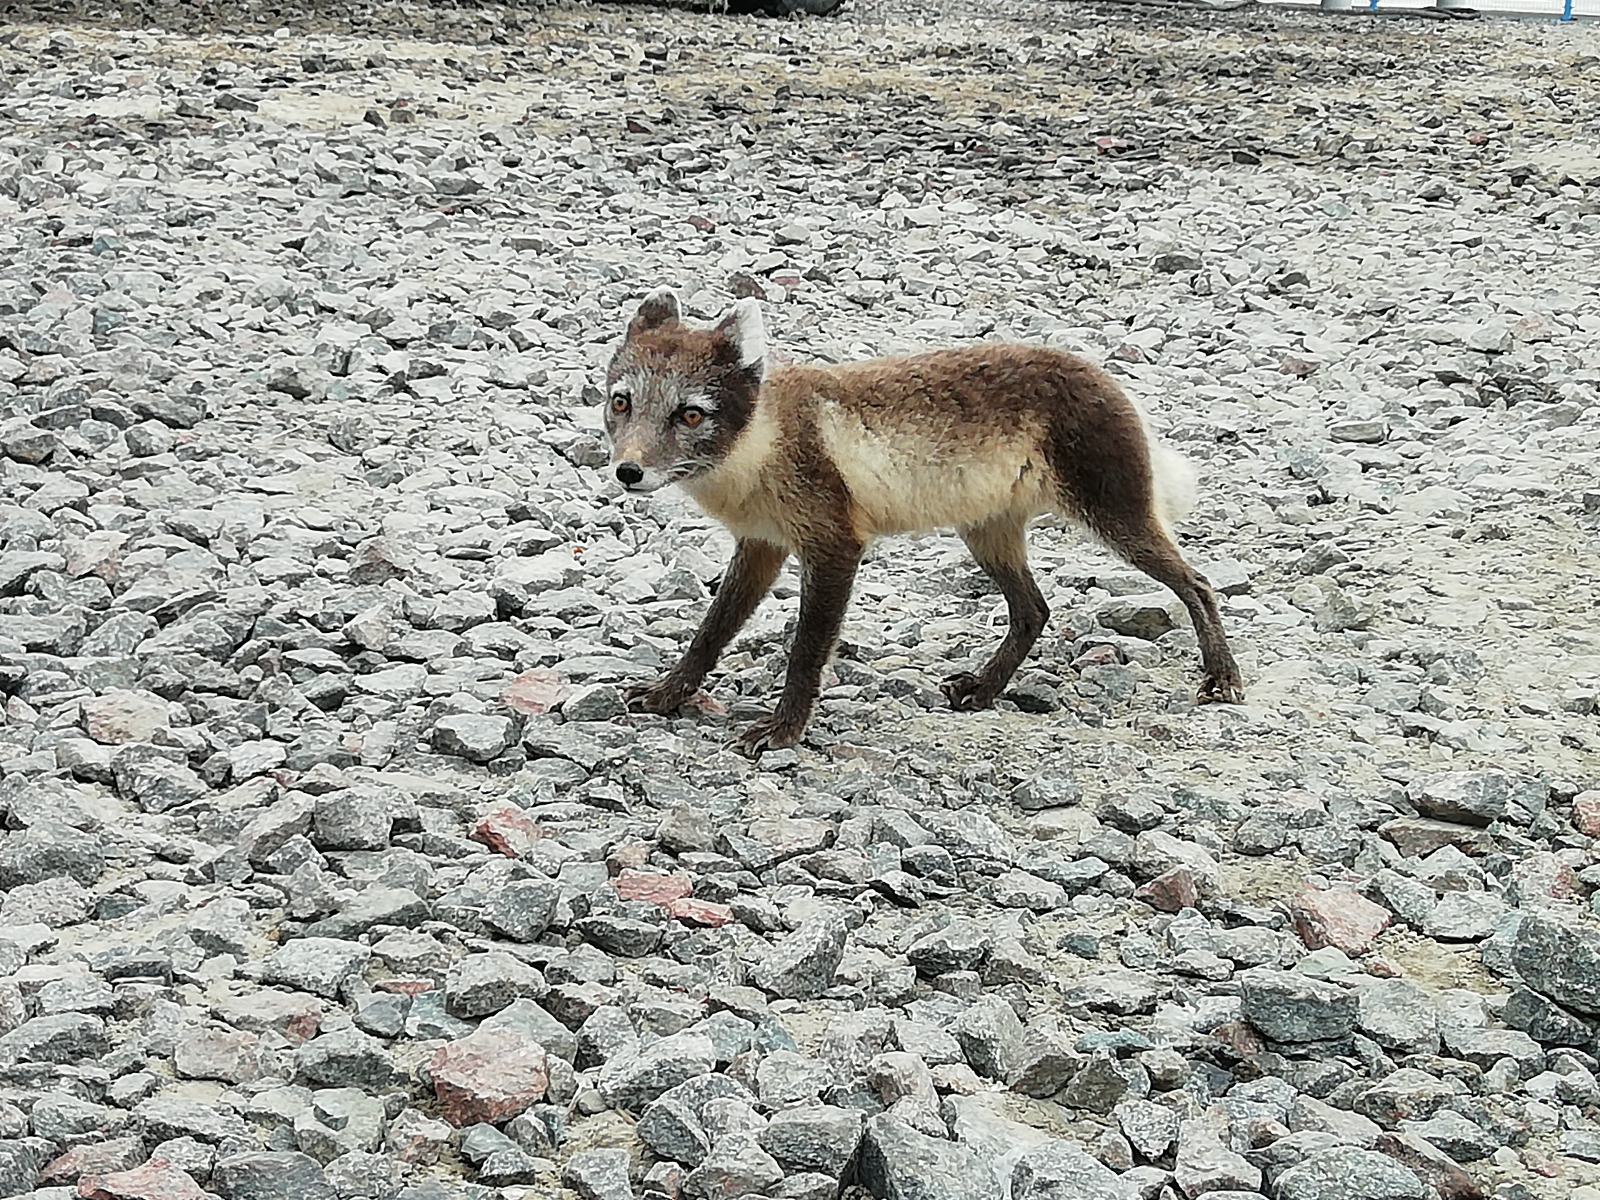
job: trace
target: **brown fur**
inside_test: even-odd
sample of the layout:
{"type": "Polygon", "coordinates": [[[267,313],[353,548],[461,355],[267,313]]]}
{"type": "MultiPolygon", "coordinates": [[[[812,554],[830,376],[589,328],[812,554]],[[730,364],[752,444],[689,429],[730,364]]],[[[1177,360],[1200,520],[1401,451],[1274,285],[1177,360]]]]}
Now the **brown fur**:
{"type": "Polygon", "coordinates": [[[1157,471],[1173,458],[1152,445],[1136,408],[1106,372],[1074,355],[1040,346],[992,344],[846,365],[781,367],[767,374],[741,361],[762,345],[759,313],[746,308],[708,331],[681,325],[675,307],[653,297],[636,317],[611,369],[610,383],[633,400],[633,412],[609,426],[623,467],[674,479],[737,537],[736,553],[725,580],[683,660],[662,679],[629,694],[636,709],[668,712],[693,695],[723,649],[758,604],[790,552],[801,560],[801,612],[782,696],[774,713],[741,736],[747,751],[791,745],[802,736],[865,549],[878,536],[954,527],[1007,599],[1011,627],[993,656],[977,672],[953,675],[943,687],[956,708],[984,708],[1000,694],[1045,626],[1048,610],[1027,566],[1024,532],[1031,518],[1050,510],[1079,522],[1127,560],[1176,592],[1194,619],[1205,672],[1200,699],[1239,700],[1243,692],[1211,588],[1182,558],[1168,532],[1185,481],[1168,481],[1157,471]],[[710,399],[711,419],[698,436],[710,450],[689,455],[669,416],[684,412],[682,396],[708,396],[723,376],[728,386],[710,399]]]}

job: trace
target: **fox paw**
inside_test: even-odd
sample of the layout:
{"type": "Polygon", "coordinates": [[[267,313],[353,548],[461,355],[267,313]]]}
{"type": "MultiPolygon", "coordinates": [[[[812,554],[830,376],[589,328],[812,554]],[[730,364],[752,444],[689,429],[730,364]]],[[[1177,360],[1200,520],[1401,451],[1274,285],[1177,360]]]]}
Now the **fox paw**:
{"type": "Polygon", "coordinates": [[[979,676],[971,672],[961,672],[945,678],[939,685],[954,711],[976,711],[992,706],[996,693],[986,686],[979,676]]]}
{"type": "Polygon", "coordinates": [[[796,745],[803,736],[805,723],[784,718],[775,713],[754,722],[734,740],[733,748],[747,757],[756,758],[764,751],[785,749],[796,745]]]}
{"type": "Polygon", "coordinates": [[[643,713],[666,714],[673,712],[684,704],[695,692],[695,688],[682,686],[668,675],[649,683],[636,685],[624,689],[623,695],[625,704],[629,711],[643,713]]]}
{"type": "Polygon", "coordinates": [[[1241,677],[1235,671],[1221,674],[1208,674],[1202,680],[1197,697],[1197,702],[1201,704],[1214,703],[1225,703],[1236,704],[1244,702],[1245,696],[1241,677]]]}

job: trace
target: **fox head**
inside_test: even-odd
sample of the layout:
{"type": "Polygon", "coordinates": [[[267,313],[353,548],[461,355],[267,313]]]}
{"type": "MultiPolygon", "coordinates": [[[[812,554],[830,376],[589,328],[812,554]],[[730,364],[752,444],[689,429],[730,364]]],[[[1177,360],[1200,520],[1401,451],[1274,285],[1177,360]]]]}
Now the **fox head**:
{"type": "Polygon", "coordinates": [[[710,328],[692,328],[681,323],[678,297],[668,288],[651,293],[639,306],[607,371],[605,426],[612,445],[611,464],[617,479],[631,492],[651,492],[671,483],[685,482],[714,470],[730,450],[750,418],[764,373],[765,335],[760,309],[755,299],[740,299],[710,328]]]}

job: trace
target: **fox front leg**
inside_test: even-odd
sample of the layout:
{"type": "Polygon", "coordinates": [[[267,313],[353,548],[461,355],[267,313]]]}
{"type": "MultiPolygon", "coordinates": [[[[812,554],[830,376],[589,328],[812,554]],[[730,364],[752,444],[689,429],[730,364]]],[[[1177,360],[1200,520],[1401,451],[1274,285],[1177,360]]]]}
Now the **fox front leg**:
{"type": "Polygon", "coordinates": [[[638,712],[671,713],[694,695],[726,646],[751,615],[774,582],[788,552],[782,548],[763,541],[741,538],[709,609],[683,657],[668,673],[656,681],[628,688],[624,694],[628,709],[638,712]]]}
{"type": "Polygon", "coordinates": [[[765,750],[789,748],[802,738],[820,687],[822,671],[834,647],[850,596],[863,547],[843,544],[818,551],[802,552],[800,611],[781,698],[772,714],[753,723],[736,739],[736,749],[753,758],[765,750]]]}

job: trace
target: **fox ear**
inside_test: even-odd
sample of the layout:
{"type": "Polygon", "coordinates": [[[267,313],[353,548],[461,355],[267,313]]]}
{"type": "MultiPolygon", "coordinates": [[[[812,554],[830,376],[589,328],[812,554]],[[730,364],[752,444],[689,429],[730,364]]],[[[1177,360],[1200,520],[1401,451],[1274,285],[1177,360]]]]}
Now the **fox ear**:
{"type": "Polygon", "coordinates": [[[745,369],[759,368],[763,365],[766,353],[766,339],[763,320],[759,303],[753,298],[745,298],[736,302],[715,327],[714,332],[732,345],[736,352],[738,364],[745,369]]]}
{"type": "Polygon", "coordinates": [[[677,295],[671,288],[663,287],[649,294],[640,305],[627,328],[630,336],[656,328],[669,323],[677,323],[680,318],[680,307],[677,295]]]}

